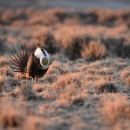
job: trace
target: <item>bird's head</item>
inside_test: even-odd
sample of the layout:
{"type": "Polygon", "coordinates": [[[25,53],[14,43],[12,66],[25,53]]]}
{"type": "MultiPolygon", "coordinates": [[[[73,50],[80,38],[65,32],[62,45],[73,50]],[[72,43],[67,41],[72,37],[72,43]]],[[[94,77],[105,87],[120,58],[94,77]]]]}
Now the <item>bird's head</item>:
{"type": "Polygon", "coordinates": [[[40,59],[40,63],[42,66],[46,66],[47,64],[47,66],[52,64],[52,59],[46,50],[39,47],[35,50],[35,53],[34,53],[37,58],[40,59]]]}

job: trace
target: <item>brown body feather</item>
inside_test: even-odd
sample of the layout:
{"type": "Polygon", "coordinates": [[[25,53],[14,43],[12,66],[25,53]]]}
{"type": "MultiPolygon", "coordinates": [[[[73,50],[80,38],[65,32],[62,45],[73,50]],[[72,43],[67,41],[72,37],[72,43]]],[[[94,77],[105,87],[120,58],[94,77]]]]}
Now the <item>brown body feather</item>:
{"type": "Polygon", "coordinates": [[[33,78],[36,78],[34,77],[39,78],[41,77],[47,72],[48,68],[43,70],[41,68],[40,70],[41,66],[39,60],[36,58],[34,54],[31,54],[29,57],[27,64],[27,74],[33,78]]]}
{"type": "Polygon", "coordinates": [[[35,56],[34,54],[31,54],[29,57],[27,64],[27,74],[33,78],[36,77],[38,77],[39,73],[39,67],[40,65],[38,60],[35,56]]]}

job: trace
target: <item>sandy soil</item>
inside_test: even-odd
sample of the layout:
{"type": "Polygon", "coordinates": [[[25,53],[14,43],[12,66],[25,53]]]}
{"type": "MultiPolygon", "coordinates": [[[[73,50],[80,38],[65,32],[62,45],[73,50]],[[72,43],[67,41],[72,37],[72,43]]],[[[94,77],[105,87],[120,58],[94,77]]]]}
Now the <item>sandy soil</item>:
{"type": "Polygon", "coordinates": [[[60,8],[54,9],[42,10],[33,8],[21,9],[7,9],[0,8],[0,129],[4,130],[8,129],[19,130],[79,130],[125,130],[130,130],[130,71],[130,10],[106,10],[92,9],[83,11],[59,9],[60,8]],[[15,73],[10,67],[10,59],[11,52],[15,55],[16,53],[13,48],[12,45],[17,49],[17,45],[23,44],[30,48],[33,52],[37,45],[37,43],[48,51],[53,58],[53,62],[45,76],[39,79],[36,83],[31,80],[27,79],[19,73],[15,73]]]}

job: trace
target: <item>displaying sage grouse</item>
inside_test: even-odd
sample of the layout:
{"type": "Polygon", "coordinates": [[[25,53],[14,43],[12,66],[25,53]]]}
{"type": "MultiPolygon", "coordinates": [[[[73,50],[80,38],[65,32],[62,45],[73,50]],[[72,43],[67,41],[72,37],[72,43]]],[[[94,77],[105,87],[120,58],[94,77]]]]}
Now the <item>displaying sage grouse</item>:
{"type": "Polygon", "coordinates": [[[43,76],[44,76],[44,75],[47,71],[49,67],[49,66],[52,62],[52,60],[50,56],[46,50],[42,48],[38,47],[37,48],[33,53],[27,49],[24,50],[26,51],[22,51],[20,50],[19,46],[17,51],[15,48],[13,48],[16,54],[17,55],[13,55],[12,53],[11,60],[11,68],[15,69],[14,70],[14,72],[19,72],[23,75],[27,77],[32,77],[33,79],[37,79],[43,76]]]}

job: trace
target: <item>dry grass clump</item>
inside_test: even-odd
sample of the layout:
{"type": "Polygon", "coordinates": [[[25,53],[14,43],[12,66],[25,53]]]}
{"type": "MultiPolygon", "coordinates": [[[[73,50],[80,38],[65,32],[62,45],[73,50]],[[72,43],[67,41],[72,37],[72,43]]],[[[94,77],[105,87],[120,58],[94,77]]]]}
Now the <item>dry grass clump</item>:
{"type": "Polygon", "coordinates": [[[39,130],[44,129],[47,125],[49,121],[46,118],[37,116],[38,115],[34,115],[34,112],[31,110],[25,107],[25,103],[23,106],[23,102],[20,101],[22,100],[17,100],[20,102],[13,102],[13,99],[12,101],[8,98],[4,97],[4,99],[3,97],[0,103],[0,110],[1,108],[0,115],[1,115],[0,118],[0,128],[3,129],[20,129],[29,130],[27,129],[36,130],[36,129],[39,130]]]}
{"type": "Polygon", "coordinates": [[[14,98],[18,98],[20,93],[20,87],[16,87],[13,91],[9,92],[8,95],[14,98]]]}
{"type": "MultiPolygon", "coordinates": [[[[54,35],[53,37],[53,33],[46,28],[42,28],[38,30],[33,33],[33,41],[37,42],[39,46],[44,48],[51,54],[53,54],[57,52],[60,48],[58,47],[57,40],[56,42],[54,35]]],[[[34,44],[28,46],[33,49],[34,49],[36,45],[34,47],[34,44]]]]}
{"type": "Polygon", "coordinates": [[[3,128],[7,128],[11,127],[14,128],[18,128],[23,126],[25,122],[25,111],[19,106],[15,105],[10,102],[5,100],[5,101],[0,102],[1,105],[0,106],[1,111],[0,112],[0,116],[1,114],[0,119],[0,126],[3,128]]]}
{"type": "Polygon", "coordinates": [[[88,96],[84,93],[81,93],[81,92],[74,89],[72,85],[71,87],[73,88],[71,89],[72,88],[68,89],[68,92],[61,93],[57,100],[57,104],[60,106],[70,105],[70,104],[78,106],[83,106],[86,98],[88,96]]]}
{"type": "Polygon", "coordinates": [[[79,106],[84,104],[84,101],[86,97],[86,93],[83,92],[83,88],[79,86],[83,85],[82,84],[82,77],[79,76],[82,76],[78,73],[73,73],[75,74],[68,74],[59,76],[56,82],[52,84],[52,86],[54,90],[55,92],[56,90],[57,96],[57,101],[58,105],[66,105],[70,104],[79,105],[79,106]]]}
{"type": "Polygon", "coordinates": [[[118,48],[121,44],[122,46],[125,40],[125,38],[121,37],[115,38],[117,37],[102,37],[101,41],[104,45],[105,43],[106,48],[110,51],[113,52],[115,48],[115,51],[117,47],[118,48]],[[118,45],[119,45],[119,46],[118,47],[118,45]]]}
{"type": "Polygon", "coordinates": [[[9,64],[8,59],[8,58],[4,56],[0,56],[0,67],[5,66],[9,64]]]}
{"type": "Polygon", "coordinates": [[[91,41],[88,45],[84,45],[81,50],[81,55],[85,60],[89,59],[87,60],[94,60],[99,59],[105,56],[106,50],[105,46],[98,41],[99,42],[94,41],[91,41]]]}
{"type": "Polygon", "coordinates": [[[8,77],[7,79],[7,83],[12,87],[15,86],[19,86],[20,85],[20,81],[19,80],[12,77],[8,77]]]}
{"type": "Polygon", "coordinates": [[[24,100],[37,100],[38,98],[35,93],[34,93],[32,89],[32,85],[31,81],[29,82],[23,80],[21,84],[20,95],[23,99],[24,100]]]}
{"type": "Polygon", "coordinates": [[[7,49],[5,43],[6,39],[2,37],[0,37],[0,46],[1,44],[0,51],[0,55],[3,55],[6,49],[7,49]]]}
{"type": "Polygon", "coordinates": [[[71,45],[66,48],[66,52],[67,58],[68,56],[70,60],[75,60],[81,57],[80,52],[80,48],[81,50],[83,42],[82,38],[80,38],[76,37],[72,39],[72,43],[70,44],[71,45]]]}
{"type": "Polygon", "coordinates": [[[57,80],[57,78],[56,74],[53,73],[53,74],[47,76],[46,74],[46,78],[44,78],[43,84],[45,82],[46,83],[50,83],[51,84],[57,80]]]}
{"type": "Polygon", "coordinates": [[[0,91],[1,93],[4,89],[5,83],[5,77],[1,75],[0,76],[0,91]]]}
{"type": "Polygon", "coordinates": [[[34,84],[33,89],[35,92],[42,92],[44,89],[44,85],[42,84],[34,84]]]}
{"type": "Polygon", "coordinates": [[[70,40],[71,44],[69,42],[69,46],[65,49],[65,53],[68,58],[69,56],[69,59],[74,60],[75,60],[82,57],[83,58],[86,60],[93,60],[100,59],[105,56],[106,52],[106,48],[105,45],[100,43],[100,41],[95,41],[94,38],[87,36],[76,36],[78,37],[73,37],[71,41],[70,40]]]}
{"type": "Polygon", "coordinates": [[[129,41],[128,41],[125,39],[124,38],[120,38],[120,40],[119,38],[115,44],[115,46],[113,50],[114,54],[118,57],[127,58],[129,58],[130,56],[129,48],[130,50],[130,45],[129,41]]]}
{"type": "Polygon", "coordinates": [[[7,65],[7,66],[0,67],[0,74],[6,76],[13,76],[13,74],[11,70],[10,66],[7,65]]]}
{"type": "Polygon", "coordinates": [[[4,12],[1,18],[1,21],[5,24],[9,24],[14,18],[14,10],[12,9],[10,10],[8,10],[4,12]]]}
{"type": "Polygon", "coordinates": [[[129,53],[130,45],[129,40],[126,40],[128,39],[124,37],[121,37],[117,38],[109,38],[103,39],[105,38],[101,39],[102,43],[106,46],[108,55],[106,56],[115,56],[123,58],[129,58],[130,56],[130,51],[129,53]]]}
{"type": "Polygon", "coordinates": [[[81,84],[81,80],[82,76],[80,74],[82,73],[67,73],[69,74],[61,75],[59,76],[57,80],[58,81],[56,81],[51,85],[55,88],[58,89],[62,89],[66,87],[66,86],[70,84],[74,84],[78,86],[82,85],[81,84]]]}
{"type": "Polygon", "coordinates": [[[36,10],[35,9],[34,13],[32,13],[29,17],[28,21],[28,25],[32,26],[33,25],[34,26],[39,25],[37,26],[42,25],[51,26],[57,24],[55,23],[59,21],[58,20],[54,14],[53,12],[54,11],[56,10],[54,9],[55,10],[51,9],[54,10],[52,11],[48,10],[49,11],[43,10],[45,11],[41,10],[38,11],[36,10]]]}
{"type": "Polygon", "coordinates": [[[130,77],[128,75],[128,77],[124,79],[124,80],[126,84],[128,89],[130,88],[130,77]]]}
{"type": "Polygon", "coordinates": [[[81,58],[81,50],[82,50],[84,46],[83,47],[84,43],[86,46],[90,41],[95,40],[91,37],[87,36],[72,36],[70,41],[71,42],[67,44],[70,45],[65,48],[65,53],[67,57],[69,57],[70,60],[75,60],[79,58],[81,58]]]}
{"type": "Polygon", "coordinates": [[[15,78],[19,80],[26,79],[25,75],[17,74],[15,74],[15,78]]]}
{"type": "Polygon", "coordinates": [[[40,117],[31,115],[29,116],[28,117],[28,118],[25,124],[24,125],[23,129],[26,130],[43,130],[47,128],[45,127],[49,124],[50,120],[43,117],[40,117]]]}
{"type": "Polygon", "coordinates": [[[118,88],[116,84],[116,81],[112,81],[114,82],[106,80],[106,78],[102,79],[102,76],[101,79],[97,80],[97,81],[96,85],[97,83],[97,89],[98,93],[116,93],[118,88]]]}
{"type": "Polygon", "coordinates": [[[125,121],[129,121],[130,119],[130,104],[128,100],[127,101],[126,97],[119,95],[121,96],[116,97],[113,99],[108,99],[104,100],[103,105],[103,107],[99,110],[102,110],[103,113],[101,113],[105,115],[103,116],[104,118],[107,122],[107,123],[112,124],[119,123],[117,122],[123,123],[125,121]]]}
{"type": "Polygon", "coordinates": [[[0,56],[0,75],[3,76],[1,75],[6,76],[12,76],[13,78],[13,74],[9,65],[9,58],[6,56],[0,56]]]}
{"type": "MultiPolygon", "coordinates": [[[[115,83],[112,83],[112,82],[104,82],[103,84],[100,84],[100,86],[98,86],[98,93],[116,93],[117,92],[117,86],[115,85],[115,83]]],[[[99,85],[99,84],[98,85],[99,85]]]]}
{"type": "Polygon", "coordinates": [[[79,95],[77,94],[76,96],[72,96],[71,101],[70,101],[73,105],[82,106],[84,105],[85,100],[87,96],[86,94],[82,93],[79,95]]]}
{"type": "Polygon", "coordinates": [[[126,84],[129,89],[130,83],[130,67],[129,66],[127,67],[120,72],[122,80],[126,83],[126,84]]]}
{"type": "Polygon", "coordinates": [[[23,19],[24,20],[27,18],[25,13],[24,10],[20,9],[17,10],[13,9],[9,9],[5,11],[4,9],[1,16],[1,21],[0,21],[2,25],[9,25],[13,23],[14,21],[18,21],[23,19]]]}

